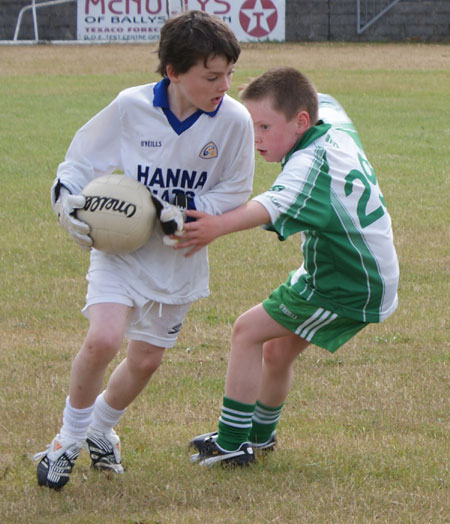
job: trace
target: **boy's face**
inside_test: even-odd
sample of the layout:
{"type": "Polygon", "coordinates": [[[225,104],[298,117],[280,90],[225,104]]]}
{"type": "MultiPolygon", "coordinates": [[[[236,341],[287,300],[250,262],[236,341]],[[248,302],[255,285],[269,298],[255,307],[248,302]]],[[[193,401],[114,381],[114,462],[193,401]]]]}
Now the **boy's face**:
{"type": "Polygon", "coordinates": [[[274,109],[270,97],[266,97],[259,100],[249,100],[243,101],[253,120],[255,136],[255,146],[260,155],[268,162],[280,162],[283,158],[292,148],[309,126],[309,123],[305,122],[305,116],[306,112],[302,111],[291,120],[287,120],[284,114],[274,109]]]}
{"type": "Polygon", "coordinates": [[[202,60],[189,69],[186,73],[178,74],[171,74],[168,67],[168,75],[171,82],[169,89],[175,95],[172,100],[178,105],[185,118],[187,113],[192,113],[199,109],[208,112],[213,112],[217,108],[223,97],[230,87],[234,64],[229,64],[225,57],[221,55],[208,59],[206,68],[202,60]]]}

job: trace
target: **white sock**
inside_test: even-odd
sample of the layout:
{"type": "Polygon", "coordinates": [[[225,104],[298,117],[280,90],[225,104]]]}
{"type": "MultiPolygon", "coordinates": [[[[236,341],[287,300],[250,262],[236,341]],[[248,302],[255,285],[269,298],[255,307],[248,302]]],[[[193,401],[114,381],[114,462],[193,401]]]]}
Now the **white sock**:
{"type": "Polygon", "coordinates": [[[94,408],[94,405],[87,408],[79,409],[73,408],[70,403],[69,398],[67,396],[65,407],[63,411],[63,422],[59,433],[61,437],[69,440],[82,441],[86,439],[87,430],[90,425],[94,408]]]}
{"type": "Polygon", "coordinates": [[[103,433],[107,433],[118,423],[120,418],[125,411],[125,409],[121,410],[117,410],[113,408],[107,404],[104,398],[104,392],[97,396],[94,406],[93,418],[91,424],[91,428],[95,430],[99,431],[103,433]]]}

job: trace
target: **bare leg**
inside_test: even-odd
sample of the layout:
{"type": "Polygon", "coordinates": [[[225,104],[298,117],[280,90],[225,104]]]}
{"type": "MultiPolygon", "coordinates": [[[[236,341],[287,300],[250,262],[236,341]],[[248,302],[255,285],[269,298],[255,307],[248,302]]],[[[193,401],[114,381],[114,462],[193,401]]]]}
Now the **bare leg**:
{"type": "Polygon", "coordinates": [[[156,346],[140,341],[130,341],[128,345],[127,354],[126,358],[119,364],[112,374],[108,382],[104,398],[108,405],[117,410],[123,410],[134,400],[150,380],[153,374],[159,366],[163,357],[164,352],[164,348],[156,346]]]}
{"type": "MultiPolygon", "coordinates": [[[[253,404],[257,399],[261,388],[263,373],[263,346],[266,341],[281,338],[289,340],[292,333],[273,320],[265,311],[260,303],[242,315],[237,319],[233,329],[231,348],[226,379],[225,394],[228,398],[247,404],[253,404]]],[[[289,357],[286,361],[286,366],[290,367],[290,361],[294,353],[290,351],[289,357]]],[[[264,374],[271,375],[267,366],[264,374]]],[[[269,345],[268,355],[272,353],[269,345]]],[[[269,384],[270,380],[266,378],[269,384]]]]}
{"type": "Polygon", "coordinates": [[[290,389],[293,371],[293,364],[300,353],[304,351],[310,343],[292,333],[287,336],[270,340],[264,344],[262,374],[261,385],[258,400],[266,406],[273,407],[279,406],[285,401],[290,389]]]}
{"type": "Polygon", "coordinates": [[[72,407],[78,409],[82,409],[93,405],[101,389],[105,373],[107,367],[118,351],[122,341],[130,308],[126,306],[118,304],[103,303],[91,306],[88,311],[90,324],[86,337],[80,350],[73,361],[70,378],[69,396],[72,407]]]}

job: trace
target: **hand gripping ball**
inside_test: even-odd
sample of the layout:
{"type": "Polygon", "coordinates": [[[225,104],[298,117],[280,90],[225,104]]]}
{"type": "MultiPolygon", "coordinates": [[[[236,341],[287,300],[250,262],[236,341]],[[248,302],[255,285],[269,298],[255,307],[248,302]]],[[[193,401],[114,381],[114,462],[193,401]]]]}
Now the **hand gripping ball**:
{"type": "Polygon", "coordinates": [[[92,181],[82,190],[82,194],[87,198],[84,208],[77,210],[77,217],[88,224],[91,228],[89,233],[93,241],[93,247],[101,251],[113,254],[123,254],[132,252],[143,246],[148,240],[153,230],[156,213],[150,194],[144,185],[124,175],[114,174],[98,177],[92,181]]]}

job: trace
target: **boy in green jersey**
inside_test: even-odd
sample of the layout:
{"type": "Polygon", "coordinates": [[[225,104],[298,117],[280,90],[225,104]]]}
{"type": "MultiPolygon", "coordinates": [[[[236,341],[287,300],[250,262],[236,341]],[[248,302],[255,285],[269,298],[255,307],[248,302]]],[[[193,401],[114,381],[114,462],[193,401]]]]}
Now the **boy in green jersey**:
{"type": "Polygon", "coordinates": [[[241,99],[251,114],[254,126],[256,150],[269,162],[281,162],[282,170],[270,189],[237,208],[220,216],[212,216],[194,211],[186,213],[197,220],[184,225],[184,237],[177,248],[188,248],[187,256],[221,235],[262,225],[267,229],[276,232],[281,240],[299,231],[302,239],[303,264],[265,300],[240,316],[234,324],[222,409],[217,432],[198,436],[190,442],[198,451],[191,459],[201,465],[211,465],[217,462],[243,465],[254,461],[253,449],[271,449],[275,444],[275,429],[290,387],[293,364],[297,357],[310,343],[333,352],[368,324],[380,322],[392,314],[397,305],[398,265],[389,216],[373,170],[362,148],[355,128],[341,106],[330,96],[317,93],[313,85],[303,74],[292,68],[279,68],[268,71],[247,85],[241,93],[241,99]]]}

